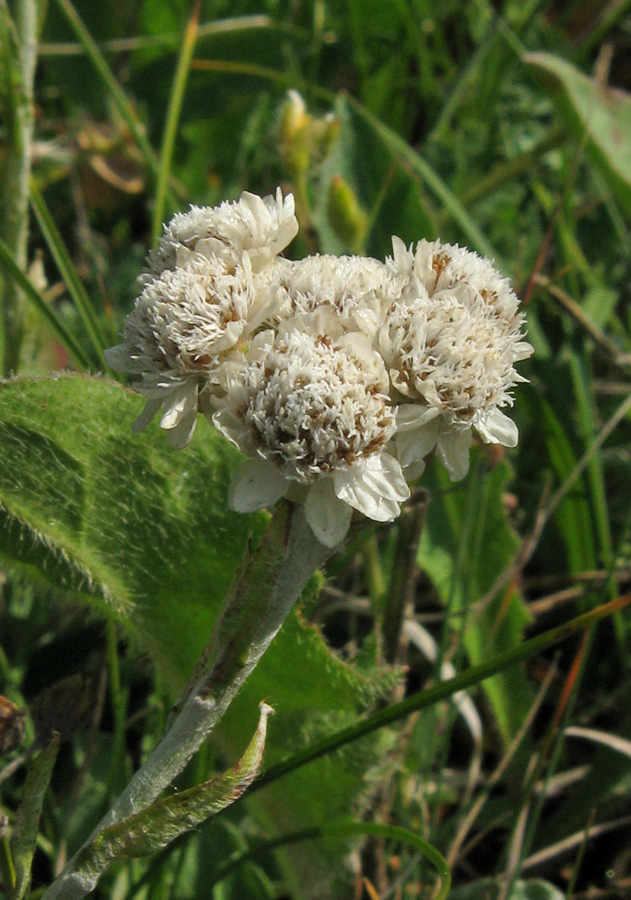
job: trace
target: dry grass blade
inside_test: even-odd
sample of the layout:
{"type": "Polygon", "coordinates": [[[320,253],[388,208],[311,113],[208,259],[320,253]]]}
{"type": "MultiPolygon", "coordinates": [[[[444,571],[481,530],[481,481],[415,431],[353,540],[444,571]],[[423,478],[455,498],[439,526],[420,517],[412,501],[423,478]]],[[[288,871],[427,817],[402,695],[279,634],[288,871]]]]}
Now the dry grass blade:
{"type": "MultiPolygon", "coordinates": [[[[549,862],[557,857],[574,849],[582,844],[586,837],[586,831],[583,829],[554,844],[535,853],[523,860],[522,865],[523,870],[530,869],[549,862]]],[[[623,817],[594,825],[588,829],[587,838],[591,839],[620,828],[624,828],[631,824],[631,815],[623,817]]]]}
{"type": "Polygon", "coordinates": [[[570,726],[564,729],[565,736],[572,737],[581,738],[602,744],[630,758],[631,758],[631,741],[610,733],[595,729],[586,728],[577,726],[570,726]]]}

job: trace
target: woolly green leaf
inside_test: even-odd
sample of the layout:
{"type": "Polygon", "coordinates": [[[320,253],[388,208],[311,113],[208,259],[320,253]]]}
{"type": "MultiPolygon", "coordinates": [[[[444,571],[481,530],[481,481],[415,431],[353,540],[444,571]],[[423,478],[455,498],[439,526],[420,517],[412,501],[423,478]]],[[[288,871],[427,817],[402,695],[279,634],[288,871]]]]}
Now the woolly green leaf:
{"type": "Polygon", "coordinates": [[[235,452],[202,422],[192,446],[181,453],[171,450],[157,427],[142,435],[132,435],[130,427],[141,408],[141,400],[112,382],[88,377],[65,376],[53,381],[19,380],[0,384],[0,452],[4,463],[0,472],[0,556],[67,594],[80,598],[116,615],[160,662],[167,684],[172,681],[174,689],[184,680],[208,637],[213,610],[217,610],[243,552],[249,529],[260,527],[261,518],[245,519],[227,511],[225,498],[235,452]]]}
{"type": "MultiPolygon", "coordinates": [[[[210,635],[212,625],[244,551],[249,533],[259,536],[267,518],[262,514],[248,517],[228,511],[226,497],[232,469],[241,457],[201,419],[193,440],[185,450],[174,452],[156,424],[140,434],[131,434],[130,426],[142,408],[142,400],[116,383],[102,379],[75,375],[49,380],[16,380],[0,384],[0,557],[65,594],[80,599],[116,617],[159,662],[162,676],[174,692],[183,686],[210,635]]],[[[267,696],[278,709],[354,709],[384,693],[377,679],[362,678],[330,654],[317,630],[293,615],[256,672],[251,711],[253,717],[261,698],[267,696]]],[[[248,739],[240,732],[241,746],[248,739]]]]}
{"type": "MultiPolygon", "coordinates": [[[[117,617],[158,662],[166,684],[175,692],[189,675],[208,638],[225,593],[242,556],[249,530],[261,531],[265,516],[245,517],[228,512],[226,499],[231,470],[239,455],[201,420],[193,440],[184,451],[172,451],[157,424],[134,436],[129,427],[142,407],[141,400],[117,384],[91,377],[66,376],[53,381],[18,380],[0,385],[0,452],[5,462],[0,473],[0,554],[5,561],[41,578],[60,592],[78,598],[117,617]]],[[[269,758],[277,761],[291,747],[340,727],[393,686],[398,673],[360,673],[331,655],[317,629],[291,614],[271,647],[230,708],[216,735],[226,753],[236,755],[252,733],[259,701],[265,696],[278,711],[269,758]]],[[[289,797],[286,784],[263,792],[259,808],[277,805],[277,790],[283,795],[284,826],[292,828],[315,815],[326,817],[345,813],[363,786],[364,769],[374,762],[376,749],[387,739],[387,734],[331,761],[320,762],[295,775],[289,797]],[[331,790],[321,791],[324,776],[331,790]]]]}
{"type": "Polygon", "coordinates": [[[78,880],[94,883],[113,861],[127,858],[146,856],[166,846],[177,837],[197,827],[235,801],[247,788],[259,772],[265,746],[268,718],[273,709],[263,702],[260,706],[259,722],[253,737],[239,762],[225,773],[205,783],[157,801],[137,814],[107,828],[79,853],[75,873],[78,880]]]}
{"type": "Polygon", "coordinates": [[[607,87],[584,75],[568,62],[548,53],[531,53],[524,57],[525,62],[533,68],[541,78],[544,87],[552,96],[560,113],[569,127],[580,140],[587,135],[587,152],[602,171],[616,198],[627,211],[631,211],[631,95],[620,89],[607,87]]]}
{"type": "MultiPolygon", "coordinates": [[[[227,510],[226,496],[232,468],[239,456],[225,440],[200,420],[193,442],[182,452],[170,449],[157,423],[135,436],[129,429],[142,407],[142,400],[116,383],[88,376],[66,376],[53,380],[17,380],[0,385],[0,559],[44,581],[61,594],[77,598],[116,617],[157,662],[165,685],[175,694],[187,680],[210,635],[213,624],[246,545],[248,532],[260,533],[266,516],[243,517],[227,510]]],[[[214,738],[234,758],[253,732],[259,701],[266,697],[278,712],[267,752],[276,761],[289,749],[343,725],[388,691],[398,678],[397,673],[359,672],[330,653],[318,630],[294,611],[232,705],[214,738]]],[[[370,739],[364,746],[296,774],[291,790],[281,785],[287,828],[293,829],[313,812],[323,817],[344,814],[363,787],[363,775],[381,745],[370,739]],[[324,776],[330,789],[321,791],[324,776]]],[[[274,806],[273,788],[261,794],[263,806],[274,806]]]]}

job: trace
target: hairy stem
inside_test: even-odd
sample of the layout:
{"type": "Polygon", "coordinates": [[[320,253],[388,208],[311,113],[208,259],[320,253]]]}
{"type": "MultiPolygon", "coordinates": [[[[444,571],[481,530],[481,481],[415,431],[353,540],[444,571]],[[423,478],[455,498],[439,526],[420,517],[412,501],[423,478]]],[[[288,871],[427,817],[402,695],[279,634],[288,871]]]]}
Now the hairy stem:
{"type": "MultiPolygon", "coordinates": [[[[303,510],[284,502],[275,513],[259,546],[253,554],[247,554],[236,576],[221,614],[189,685],[176,706],[174,716],[164,736],[87,841],[84,848],[105,828],[130,816],[149,806],[182,770],[221,718],[242,685],[256,666],[284,621],[309,578],[323,563],[332,551],[318,542],[305,520],[303,510]]],[[[76,868],[77,853],[45,894],[43,900],[78,900],[93,889],[101,872],[84,872],[76,868]]]]}

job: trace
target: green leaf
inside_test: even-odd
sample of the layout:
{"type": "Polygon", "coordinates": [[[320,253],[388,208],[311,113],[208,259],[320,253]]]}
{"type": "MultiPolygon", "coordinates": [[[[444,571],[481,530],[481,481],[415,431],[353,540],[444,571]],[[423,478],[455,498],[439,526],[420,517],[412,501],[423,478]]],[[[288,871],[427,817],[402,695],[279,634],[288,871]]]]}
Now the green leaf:
{"type": "Polygon", "coordinates": [[[70,254],[39,189],[34,179],[30,180],[31,203],[41,230],[83,324],[99,362],[104,366],[105,362],[103,353],[106,343],[95,311],[85,288],[79,276],[70,254]]]}
{"type": "Polygon", "coordinates": [[[142,405],[138,397],[113,383],[91,377],[65,376],[52,381],[20,380],[0,384],[0,451],[4,462],[0,474],[0,556],[51,584],[56,590],[88,601],[117,616],[159,662],[166,681],[174,691],[186,679],[209,634],[210,625],[243,552],[249,530],[263,524],[260,516],[249,520],[226,510],[226,495],[231,466],[237,454],[202,422],[191,448],[179,453],[172,452],[157,427],[135,437],[129,428],[142,405]]]}
{"type": "Polygon", "coordinates": [[[173,154],[190,67],[197,38],[201,0],[197,1],[185,30],[177,65],[173,80],[171,93],[164,130],[161,150],[152,227],[152,244],[156,244],[160,236],[164,217],[165,204],[173,154]]]}
{"type": "Polygon", "coordinates": [[[261,857],[280,844],[285,844],[318,838],[325,838],[336,841],[355,836],[369,836],[380,837],[391,842],[406,845],[430,860],[440,875],[440,891],[434,895],[434,900],[446,900],[451,882],[451,874],[446,861],[439,851],[415,832],[402,827],[369,822],[360,822],[345,818],[326,823],[319,827],[311,829],[304,829],[291,835],[286,835],[278,840],[263,843],[237,855],[223,864],[213,877],[212,884],[218,883],[249,859],[261,857]]]}
{"type": "Polygon", "coordinates": [[[406,180],[410,183],[420,183],[438,200],[465,237],[469,246],[482,255],[494,259],[498,269],[505,270],[505,266],[485,236],[450,188],[427,161],[407,144],[404,139],[382,122],[374,117],[356,101],[349,96],[339,101],[348,107],[352,112],[355,123],[361,123],[362,129],[372,134],[374,140],[382,146],[389,156],[390,164],[395,163],[407,173],[406,180]]]}
{"type": "Polygon", "coordinates": [[[148,167],[156,179],[159,173],[159,164],[156,156],[146,136],[143,126],[138,121],[132,104],[114,76],[104,56],[81,19],[70,0],[56,0],[58,5],[85,51],[103,87],[113,102],[129,128],[145,158],[148,167]]]}
{"type": "MultiPolygon", "coordinates": [[[[583,477],[565,499],[555,512],[555,519],[562,538],[567,556],[567,564],[570,571],[577,572],[588,570],[597,567],[597,557],[592,520],[592,515],[583,477]]],[[[568,429],[556,414],[554,408],[544,397],[536,398],[544,438],[550,461],[559,483],[563,484],[574,472],[578,463],[578,458],[567,435],[568,429]]]]}
{"type": "Polygon", "coordinates": [[[89,368],[90,361],[85,352],[65,326],[62,320],[45,300],[29,279],[16,264],[10,251],[4,242],[0,239],[0,265],[13,280],[44,321],[49,325],[54,334],[71,355],[73,359],[80,367],[85,369],[89,368]]]}
{"type": "Polygon", "coordinates": [[[534,69],[541,79],[544,87],[554,99],[560,114],[579,140],[587,137],[586,150],[594,162],[601,170],[613,192],[627,212],[631,212],[631,96],[621,89],[607,87],[586,76],[565,60],[546,53],[529,53],[523,60],[534,69]]]}
{"type": "Polygon", "coordinates": [[[75,870],[78,879],[95,884],[99,877],[112,862],[132,857],[146,856],[164,847],[181,835],[195,828],[231,804],[246,790],[258,773],[261,765],[267,732],[267,720],[273,709],[261,702],[259,720],[255,733],[241,759],[225,773],[207,782],[157,801],[137,814],[107,828],[79,853],[75,870]]]}
{"type": "Polygon", "coordinates": [[[50,742],[36,757],[30,769],[23,787],[22,800],[16,814],[14,826],[13,856],[16,873],[16,882],[12,900],[21,900],[25,895],[30,882],[32,862],[39,830],[39,825],[45,793],[48,787],[59,748],[59,735],[55,734],[50,742]]]}

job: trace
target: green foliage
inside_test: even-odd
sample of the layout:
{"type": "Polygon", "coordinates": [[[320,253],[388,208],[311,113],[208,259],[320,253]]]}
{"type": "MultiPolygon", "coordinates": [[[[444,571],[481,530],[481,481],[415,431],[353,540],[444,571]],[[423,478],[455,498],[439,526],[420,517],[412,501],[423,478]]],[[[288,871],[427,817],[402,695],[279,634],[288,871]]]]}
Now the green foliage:
{"type": "MultiPolygon", "coordinates": [[[[434,463],[419,482],[430,494],[421,545],[400,549],[398,525],[355,536],[312,585],[217,730],[178,782],[180,796],[234,763],[253,733],[262,697],[275,708],[264,760],[270,770],[347,728],[348,742],[271,783],[148,860],[120,861],[104,878],[95,895],[140,900],[348,896],[347,849],[361,861],[367,896],[431,892],[436,876],[411,845],[394,835],[324,837],[334,818],[352,812],[366,830],[377,819],[415,833],[450,860],[458,900],[501,897],[502,884],[512,883],[509,900],[528,900],[624,889],[629,860],[616,844],[585,839],[587,823],[624,822],[628,812],[628,759],[619,752],[563,737],[562,723],[572,721],[629,739],[631,720],[623,689],[629,670],[631,627],[628,611],[598,626],[581,668],[567,643],[552,677],[548,650],[530,663],[505,669],[467,696],[480,729],[478,756],[470,753],[471,732],[445,695],[421,713],[360,738],[356,724],[402,689],[402,669],[384,666],[380,630],[389,585],[416,560],[406,612],[418,618],[439,648],[435,664],[402,640],[398,649],[410,695],[451,663],[457,671],[520,651],[526,639],[630,589],[630,415],[623,415],[598,451],[581,462],[630,390],[631,300],[631,85],[623,61],[630,4],[524,2],[304,2],[203,0],[195,29],[193,2],[53,0],[42,21],[35,103],[35,153],[21,155],[23,97],[18,16],[30,3],[0,3],[0,83],[4,130],[0,162],[3,219],[32,160],[31,226],[26,258],[3,229],[0,257],[6,288],[29,303],[22,347],[6,324],[0,335],[4,372],[23,376],[0,384],[1,690],[19,705],[80,670],[93,685],[79,700],[95,715],[64,738],[42,814],[1,847],[1,874],[13,891],[18,867],[23,891],[32,862],[36,884],[50,882],[61,848],[76,849],[158,739],[170,704],[190,675],[249,540],[256,546],[267,518],[227,512],[225,495],[237,454],[201,420],[191,446],[175,454],[156,425],[139,436],[128,432],[141,401],[122,387],[102,378],[53,374],[69,363],[95,372],[135,295],[134,281],[164,213],[282,186],[295,194],[302,231],[289,254],[363,252],[384,259],[395,233],[407,243],[439,237],[492,256],[522,296],[535,356],[521,369],[532,383],[517,389],[513,414],[520,427],[520,446],[501,461],[475,448],[469,478],[454,486],[434,463]],[[293,132],[280,114],[289,88],[300,91],[306,107],[293,132]],[[539,753],[541,782],[530,790],[525,774],[531,752],[539,753]],[[529,719],[542,681],[548,686],[533,724],[529,719]],[[562,502],[548,510],[548,498],[571,482],[562,502]],[[536,870],[528,858],[548,849],[549,861],[536,870]],[[234,867],[215,889],[211,885],[234,854],[234,867]]],[[[20,774],[3,782],[3,808],[15,833],[23,812],[20,774]]]]}
{"type": "Polygon", "coordinates": [[[27,893],[31,879],[31,867],[40,825],[40,818],[45,794],[49,786],[52,772],[57,756],[60,742],[59,734],[54,734],[50,742],[35,758],[24,785],[22,802],[16,813],[15,822],[15,836],[13,848],[13,856],[16,872],[16,882],[10,900],[21,900],[27,893]]]}
{"type": "Polygon", "coordinates": [[[137,398],[112,382],[68,375],[55,381],[14,381],[0,386],[4,465],[2,471],[2,555],[7,563],[35,571],[55,589],[97,604],[118,617],[128,627],[133,620],[135,637],[158,658],[168,684],[181,684],[204,645],[210,626],[248,538],[241,518],[227,512],[224,503],[233,451],[213,436],[198,437],[191,450],[181,455],[174,454],[154,435],[135,439],[128,428],[139,406],[137,398]]]}
{"type": "Polygon", "coordinates": [[[554,98],[561,114],[579,139],[587,138],[587,150],[601,169],[617,200],[627,211],[631,211],[631,97],[624,92],[606,88],[594,79],[586,77],[580,71],[564,60],[549,54],[529,54],[525,61],[535,69],[554,98]]]}
{"type": "Polygon", "coordinates": [[[265,704],[261,704],[259,723],[253,737],[240,760],[224,774],[188,790],[156,801],[135,815],[114,824],[103,830],[86,846],[79,851],[76,871],[78,876],[95,882],[99,874],[115,861],[132,857],[143,857],[166,846],[180,836],[198,827],[235,801],[253,781],[261,766],[267,730],[267,718],[274,711],[265,704]]]}
{"type": "MultiPolygon", "coordinates": [[[[510,472],[505,462],[488,471],[479,457],[472,477],[464,487],[451,488],[445,472],[434,469],[436,483],[418,556],[419,563],[431,578],[447,610],[463,617],[461,627],[462,645],[472,663],[479,663],[508,647],[519,643],[525,625],[531,620],[527,609],[510,583],[502,590],[493,591],[495,580],[510,564],[519,542],[508,520],[503,499],[510,472]],[[476,608],[477,601],[483,604],[481,610],[476,608]]],[[[532,691],[523,671],[515,666],[484,685],[493,709],[496,722],[506,742],[514,738],[532,702],[532,691]]]]}

